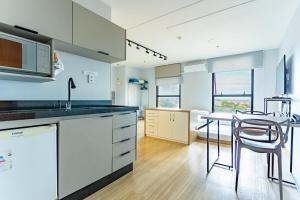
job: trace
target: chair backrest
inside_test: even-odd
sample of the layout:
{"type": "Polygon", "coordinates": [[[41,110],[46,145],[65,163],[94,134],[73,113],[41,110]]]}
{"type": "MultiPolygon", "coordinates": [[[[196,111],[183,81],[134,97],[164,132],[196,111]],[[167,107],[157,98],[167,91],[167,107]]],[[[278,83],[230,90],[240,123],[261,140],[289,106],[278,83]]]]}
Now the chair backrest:
{"type": "Polygon", "coordinates": [[[236,114],[243,114],[258,115],[262,115],[260,116],[265,115],[265,116],[270,115],[274,115],[274,113],[267,113],[260,111],[244,110],[246,111],[242,110],[244,111],[240,110],[236,110],[236,114]]]}
{"type": "Polygon", "coordinates": [[[263,119],[255,118],[253,115],[253,118],[241,119],[240,119],[235,115],[233,116],[234,134],[237,139],[243,139],[250,140],[258,142],[267,143],[276,143],[282,147],[284,147],[284,144],[287,142],[288,138],[288,134],[290,126],[290,120],[288,119],[285,120],[280,123],[278,123],[274,121],[263,119]],[[266,138],[266,137],[262,139],[261,137],[255,137],[258,135],[269,135],[273,136],[267,139],[266,138]],[[284,134],[282,128],[283,125],[287,127],[284,134]]]}

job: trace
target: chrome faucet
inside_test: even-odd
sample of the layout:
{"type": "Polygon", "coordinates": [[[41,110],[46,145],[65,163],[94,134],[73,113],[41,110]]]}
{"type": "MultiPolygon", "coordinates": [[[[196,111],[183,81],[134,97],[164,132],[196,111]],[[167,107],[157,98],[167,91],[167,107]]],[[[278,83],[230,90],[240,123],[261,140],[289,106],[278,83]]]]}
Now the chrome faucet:
{"type": "Polygon", "coordinates": [[[71,102],[71,89],[75,89],[76,87],[75,83],[74,82],[72,76],[70,79],[69,77],[68,84],[68,100],[66,104],[66,110],[71,110],[72,107],[71,102]]]}

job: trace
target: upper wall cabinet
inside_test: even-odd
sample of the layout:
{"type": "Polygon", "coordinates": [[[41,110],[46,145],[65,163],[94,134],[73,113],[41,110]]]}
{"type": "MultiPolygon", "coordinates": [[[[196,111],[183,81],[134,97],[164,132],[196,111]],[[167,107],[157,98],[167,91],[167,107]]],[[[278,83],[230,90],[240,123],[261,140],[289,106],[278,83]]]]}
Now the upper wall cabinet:
{"type": "Polygon", "coordinates": [[[92,50],[108,57],[110,57],[110,63],[121,61],[126,59],[126,30],[116,25],[100,16],[85,8],[76,3],[73,3],[73,44],[79,46],[92,50]]]}
{"type": "Polygon", "coordinates": [[[54,38],[65,42],[72,43],[72,0],[0,0],[0,21],[3,23],[8,24],[13,26],[17,25],[22,27],[36,31],[40,34],[54,38]]]}

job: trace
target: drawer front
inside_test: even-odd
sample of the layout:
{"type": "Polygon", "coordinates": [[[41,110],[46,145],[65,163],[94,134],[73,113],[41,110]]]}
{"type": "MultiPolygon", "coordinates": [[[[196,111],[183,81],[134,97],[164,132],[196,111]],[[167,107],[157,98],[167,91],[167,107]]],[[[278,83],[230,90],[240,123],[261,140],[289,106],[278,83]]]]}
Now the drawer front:
{"type": "Polygon", "coordinates": [[[134,113],[130,113],[115,115],[114,118],[113,122],[114,124],[114,128],[118,128],[123,127],[130,125],[133,125],[137,123],[136,115],[135,111],[134,113]]]}
{"type": "Polygon", "coordinates": [[[157,130],[155,129],[147,129],[146,131],[146,135],[151,135],[156,136],[157,134],[157,130]]]}
{"type": "Polygon", "coordinates": [[[153,123],[146,123],[146,130],[157,130],[157,124],[153,123]]]}
{"type": "Polygon", "coordinates": [[[151,110],[147,110],[146,113],[146,117],[157,117],[158,116],[158,112],[156,111],[151,110]]]}
{"type": "Polygon", "coordinates": [[[136,137],[136,125],[133,125],[123,128],[114,129],[113,132],[113,143],[119,142],[126,139],[134,137],[136,137]]]}
{"type": "Polygon", "coordinates": [[[136,151],[134,150],[130,151],[129,151],[125,153],[124,154],[117,157],[113,158],[113,171],[115,171],[133,162],[134,161],[136,156],[135,157],[136,151]]]}
{"type": "Polygon", "coordinates": [[[113,157],[117,157],[124,153],[125,153],[132,150],[136,149],[136,139],[134,138],[130,138],[113,144],[113,157]]]}
{"type": "Polygon", "coordinates": [[[158,117],[146,117],[146,123],[157,123],[158,121],[158,117]]]}

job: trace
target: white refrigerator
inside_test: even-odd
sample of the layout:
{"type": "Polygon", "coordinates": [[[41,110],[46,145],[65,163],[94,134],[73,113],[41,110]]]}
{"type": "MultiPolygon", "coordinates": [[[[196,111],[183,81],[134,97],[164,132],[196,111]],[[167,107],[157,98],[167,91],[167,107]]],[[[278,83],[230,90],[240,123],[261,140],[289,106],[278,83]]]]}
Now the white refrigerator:
{"type": "Polygon", "coordinates": [[[57,169],[56,136],[57,129],[56,125],[48,125],[43,126],[15,129],[0,131],[0,199],[7,200],[53,200],[57,199],[57,169]]]}

